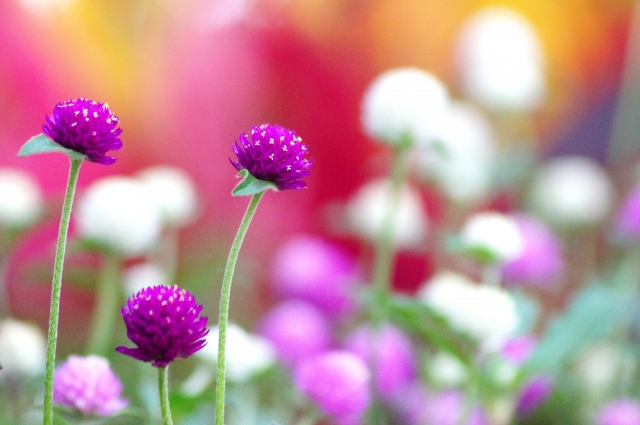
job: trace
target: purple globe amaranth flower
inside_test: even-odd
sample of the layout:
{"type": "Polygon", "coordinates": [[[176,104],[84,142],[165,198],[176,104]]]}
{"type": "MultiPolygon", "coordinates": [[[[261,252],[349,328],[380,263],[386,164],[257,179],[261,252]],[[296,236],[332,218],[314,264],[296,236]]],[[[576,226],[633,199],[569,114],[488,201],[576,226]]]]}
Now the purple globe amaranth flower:
{"type": "Polygon", "coordinates": [[[108,151],[118,151],[122,146],[122,142],[119,136],[123,130],[117,127],[119,123],[118,117],[111,112],[106,104],[83,98],[78,98],[58,103],[55,107],[51,115],[46,117],[46,123],[42,126],[43,132],[55,142],[63,147],[85,155],[87,160],[105,165],[112,164],[117,160],[113,157],[105,155],[108,151]]]}
{"type": "Polygon", "coordinates": [[[357,356],[347,351],[336,350],[323,353],[307,359],[296,368],[294,375],[294,382],[297,389],[304,394],[316,404],[322,413],[329,415],[340,425],[358,425],[362,423],[362,416],[368,406],[370,398],[369,392],[370,378],[370,373],[365,363],[357,356]]]}
{"type": "Polygon", "coordinates": [[[205,337],[209,331],[206,327],[209,319],[205,316],[200,316],[203,306],[196,303],[195,297],[185,290],[175,285],[171,287],[163,286],[146,287],[128,299],[126,306],[120,310],[125,323],[128,337],[138,348],[131,348],[120,346],[116,348],[116,352],[127,355],[141,361],[150,362],[156,367],[165,367],[177,358],[186,358],[203,348],[206,343],[205,337]]]}
{"type": "Polygon", "coordinates": [[[61,365],[55,370],[53,388],[53,404],[69,407],[87,416],[111,416],[117,414],[128,405],[128,400],[120,398],[123,388],[120,381],[110,368],[108,360],[100,356],[92,355],[85,357],[72,355],[61,365]]]}
{"type": "Polygon", "coordinates": [[[289,366],[294,366],[301,361],[307,358],[329,349],[332,343],[332,330],[328,319],[320,310],[307,302],[296,300],[292,300],[281,303],[268,312],[263,318],[260,324],[260,334],[273,345],[280,361],[289,366]]]}
{"type": "Polygon", "coordinates": [[[503,272],[506,284],[513,285],[535,286],[543,288],[551,288],[559,283],[564,264],[561,244],[556,235],[542,222],[528,215],[520,214],[515,216],[517,225],[524,241],[524,249],[518,257],[504,265],[503,272]]]}
{"type": "Polygon", "coordinates": [[[355,295],[355,283],[358,278],[359,274],[355,260],[336,246],[319,237],[307,235],[298,235],[288,241],[278,249],[273,262],[271,278],[276,293],[284,298],[297,298],[305,300],[315,305],[333,319],[341,318],[355,311],[356,307],[355,295]]]}
{"type": "Polygon", "coordinates": [[[528,416],[548,399],[552,394],[555,386],[553,378],[549,375],[541,374],[529,378],[524,384],[519,395],[516,410],[519,417],[526,417],[528,416]]]}
{"type": "Polygon", "coordinates": [[[596,416],[595,425],[640,425],[640,401],[629,398],[621,398],[610,402],[603,406],[596,416]]]}
{"type": "Polygon", "coordinates": [[[406,334],[396,327],[386,323],[384,326],[378,329],[366,325],[359,328],[347,338],[345,348],[357,355],[372,368],[376,389],[381,398],[388,400],[398,393],[403,391],[407,385],[415,379],[417,367],[417,362],[412,342],[406,334]]]}
{"type": "Polygon", "coordinates": [[[301,189],[307,186],[302,179],[310,174],[309,168],[313,164],[313,160],[304,158],[308,150],[307,146],[302,143],[302,139],[296,135],[294,131],[285,128],[279,125],[262,124],[251,128],[249,135],[243,133],[231,148],[238,158],[238,162],[230,161],[235,168],[239,171],[246,169],[251,175],[257,179],[271,182],[275,184],[278,190],[293,189],[301,189]]]}
{"type": "Polygon", "coordinates": [[[627,196],[620,206],[616,215],[614,224],[615,236],[625,241],[632,241],[640,239],[640,186],[627,195],[627,196]]]}
{"type": "Polygon", "coordinates": [[[503,358],[510,363],[517,366],[522,366],[530,359],[537,345],[537,341],[532,335],[523,335],[514,337],[507,341],[502,349],[501,353],[503,358]]]}

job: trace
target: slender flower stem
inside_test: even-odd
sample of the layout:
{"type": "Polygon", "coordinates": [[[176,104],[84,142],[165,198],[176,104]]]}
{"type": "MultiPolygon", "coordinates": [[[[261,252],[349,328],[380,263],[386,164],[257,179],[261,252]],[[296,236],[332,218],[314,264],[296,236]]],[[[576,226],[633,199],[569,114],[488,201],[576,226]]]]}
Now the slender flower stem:
{"type": "Polygon", "coordinates": [[[216,425],[224,425],[225,390],[226,362],[226,335],[228,319],[230,295],[232,280],[239,252],[250,223],[254,215],[260,201],[264,195],[265,191],[253,194],[232,245],[225,269],[221,293],[219,319],[218,364],[217,371],[216,394],[216,425]]]}
{"type": "Polygon", "coordinates": [[[106,356],[113,336],[113,330],[116,322],[120,295],[119,277],[120,267],[120,259],[116,256],[111,254],[107,254],[104,259],[104,263],[102,269],[95,298],[95,304],[88,344],[87,353],[106,356]]]}
{"type": "Polygon", "coordinates": [[[373,286],[375,293],[375,298],[376,304],[382,305],[389,296],[391,289],[392,271],[394,248],[394,237],[395,221],[401,192],[407,172],[407,154],[409,150],[403,143],[395,149],[390,178],[389,196],[377,245],[373,275],[373,286]]]}
{"type": "Polygon", "coordinates": [[[161,408],[163,420],[163,425],[173,425],[171,413],[169,400],[168,381],[168,366],[158,368],[158,382],[160,401],[161,408]]]}
{"type": "Polygon", "coordinates": [[[67,237],[72,205],[79,173],[83,160],[70,158],[70,167],[68,181],[63,206],[56,249],[52,287],[49,324],[47,346],[47,355],[45,377],[44,416],[43,425],[53,425],[53,384],[58,326],[59,318],[60,300],[63,266],[67,237]]]}

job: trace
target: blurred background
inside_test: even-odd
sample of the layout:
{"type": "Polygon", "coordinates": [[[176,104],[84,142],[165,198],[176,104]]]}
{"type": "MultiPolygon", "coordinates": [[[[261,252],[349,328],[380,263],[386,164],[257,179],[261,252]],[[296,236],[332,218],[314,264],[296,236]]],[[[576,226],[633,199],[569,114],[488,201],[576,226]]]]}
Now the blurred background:
{"type": "MultiPolygon", "coordinates": [[[[47,205],[44,219],[20,237],[7,260],[7,274],[13,317],[37,323],[46,330],[55,238],[67,174],[67,160],[62,154],[19,158],[15,154],[28,138],[40,132],[45,118],[57,102],[81,96],[107,103],[120,118],[124,148],[115,154],[119,161],[110,168],[87,162],[80,173],[79,194],[95,180],[110,175],[132,175],[150,165],[167,164],[181,168],[194,180],[198,194],[198,218],[180,231],[176,282],[195,291],[210,317],[217,316],[217,294],[227,252],[248,199],[230,197],[237,173],[229,163],[232,143],[253,125],[269,121],[293,129],[303,138],[315,163],[306,190],[269,193],[262,203],[242,250],[231,318],[250,328],[273,301],[266,282],[267,265],[277,247],[289,236],[304,232],[329,238],[353,255],[366,257],[368,248],[344,231],[343,206],[365,182],[388,173],[390,151],[363,133],[359,111],[364,91],[376,76],[391,68],[414,66],[428,71],[445,83],[452,98],[465,98],[457,47],[464,22],[485,6],[504,5],[522,14],[538,35],[544,63],[544,90],[535,106],[525,112],[496,112],[479,102],[475,105],[491,117],[499,144],[510,138],[506,150],[530,147],[538,161],[565,154],[589,156],[606,167],[618,188],[629,188],[638,177],[636,166],[638,138],[633,76],[640,76],[638,50],[633,50],[634,1],[626,0],[525,1],[441,0],[1,0],[0,5],[0,166],[29,170],[41,185],[47,205]],[[249,288],[242,282],[258,282],[249,288]]],[[[98,260],[71,245],[66,275],[69,283],[63,288],[60,357],[83,345],[92,308],[91,270],[98,260]]],[[[399,253],[394,282],[398,291],[411,293],[440,267],[438,253],[427,247],[399,253]]],[[[521,199],[506,185],[473,205],[472,210],[493,209],[510,212],[521,199]]],[[[437,222],[446,213],[444,195],[427,186],[419,193],[430,221],[437,222]]],[[[552,306],[563,304],[562,291],[542,297],[552,306]]],[[[511,159],[511,167],[527,166],[511,159]]]]}

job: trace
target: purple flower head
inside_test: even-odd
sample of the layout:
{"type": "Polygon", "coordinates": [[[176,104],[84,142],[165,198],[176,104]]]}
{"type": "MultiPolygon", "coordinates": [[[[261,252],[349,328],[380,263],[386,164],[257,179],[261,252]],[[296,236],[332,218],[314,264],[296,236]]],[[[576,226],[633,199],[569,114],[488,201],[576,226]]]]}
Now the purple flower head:
{"type": "Polygon", "coordinates": [[[640,186],[627,195],[627,196],[619,208],[615,220],[615,228],[616,236],[625,240],[636,240],[640,238],[640,186]]]}
{"type": "Polygon", "coordinates": [[[272,282],[277,293],[284,298],[297,298],[305,300],[313,304],[322,310],[330,317],[337,318],[343,317],[355,310],[354,288],[358,273],[355,260],[336,246],[318,237],[306,235],[300,235],[291,239],[282,246],[275,255],[272,270],[272,282]]]}
{"type": "Polygon", "coordinates": [[[322,412],[332,417],[340,425],[358,425],[362,423],[361,418],[369,403],[369,386],[370,374],[364,362],[357,355],[344,351],[337,350],[323,353],[307,359],[296,368],[294,375],[294,382],[297,389],[311,399],[319,408],[322,412]]]}
{"type": "Polygon", "coordinates": [[[377,392],[384,399],[388,400],[398,393],[403,391],[408,384],[414,380],[416,374],[417,362],[412,342],[402,331],[391,325],[387,324],[379,329],[363,326],[358,329],[348,338],[345,346],[347,350],[357,355],[368,365],[374,365],[373,370],[377,392]]]}
{"type": "Polygon", "coordinates": [[[203,348],[206,343],[205,337],[208,333],[207,325],[208,317],[200,316],[203,306],[196,303],[195,296],[175,285],[171,287],[163,286],[146,287],[128,299],[126,306],[120,310],[125,323],[128,337],[138,348],[131,348],[120,346],[116,348],[116,352],[127,355],[141,361],[150,362],[156,367],[165,367],[178,357],[186,358],[203,348]]]}
{"type": "Polygon", "coordinates": [[[278,357],[285,365],[292,366],[309,357],[329,349],[332,342],[332,333],[330,323],[323,313],[312,305],[303,301],[292,300],[284,302],[275,307],[265,315],[260,325],[260,334],[274,346],[278,357]]]}
{"type": "Polygon", "coordinates": [[[608,403],[598,412],[595,424],[598,425],[640,425],[640,402],[637,400],[629,398],[621,398],[608,403]]]}
{"type": "MultiPolygon", "coordinates": [[[[425,415],[427,419],[426,423],[430,424],[447,425],[455,425],[460,423],[460,418],[464,413],[466,400],[463,393],[455,390],[451,390],[429,397],[425,407],[425,415]]],[[[466,425],[486,425],[488,422],[483,411],[478,405],[474,405],[465,424],[466,425]]]]}
{"type": "Polygon", "coordinates": [[[277,186],[278,190],[293,189],[301,189],[307,186],[302,179],[310,174],[309,168],[313,164],[313,160],[304,158],[308,148],[294,132],[279,125],[262,124],[251,128],[249,135],[243,133],[231,148],[238,158],[238,162],[229,161],[239,171],[245,169],[256,179],[272,182],[277,186]]]}
{"type": "Polygon", "coordinates": [[[516,409],[519,417],[527,417],[550,397],[554,389],[554,381],[552,377],[548,375],[538,375],[532,377],[524,383],[519,395],[516,409]]]}
{"type": "Polygon", "coordinates": [[[516,221],[524,241],[524,250],[520,256],[504,266],[503,271],[505,279],[509,285],[526,285],[547,288],[559,283],[559,278],[563,268],[562,248],[559,240],[545,224],[531,216],[523,215],[516,215],[516,221]]]}
{"type": "Polygon", "coordinates": [[[524,365],[531,357],[537,345],[537,341],[533,336],[527,335],[513,337],[507,341],[503,348],[501,353],[503,358],[512,364],[518,366],[524,365]]]}
{"type": "Polygon", "coordinates": [[[57,103],[51,115],[46,117],[46,122],[43,126],[43,132],[55,142],[63,147],[85,155],[87,160],[105,165],[112,164],[117,160],[113,157],[105,155],[108,151],[118,151],[122,146],[122,142],[119,136],[122,132],[122,128],[117,128],[119,121],[118,117],[109,110],[108,105],[83,98],[79,98],[57,103]]]}
{"type": "Polygon", "coordinates": [[[85,357],[72,355],[61,365],[55,370],[53,388],[53,404],[69,407],[87,416],[110,416],[118,413],[128,405],[128,400],[120,398],[123,388],[120,381],[110,368],[108,360],[102,357],[93,355],[85,357]]]}

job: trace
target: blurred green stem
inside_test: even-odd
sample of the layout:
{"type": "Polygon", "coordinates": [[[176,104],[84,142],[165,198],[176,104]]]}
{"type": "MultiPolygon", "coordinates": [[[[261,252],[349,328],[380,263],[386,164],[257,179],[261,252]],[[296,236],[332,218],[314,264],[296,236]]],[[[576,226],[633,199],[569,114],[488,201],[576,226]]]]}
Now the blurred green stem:
{"type": "Polygon", "coordinates": [[[374,268],[372,280],[376,307],[382,309],[380,313],[384,316],[379,318],[383,321],[386,314],[384,306],[391,292],[391,287],[393,267],[394,246],[395,244],[394,238],[396,218],[397,211],[403,185],[406,177],[408,154],[410,150],[406,141],[395,148],[390,177],[388,192],[388,203],[387,203],[376,249],[374,268]]]}
{"type": "Polygon", "coordinates": [[[59,318],[60,300],[63,267],[71,210],[78,178],[79,172],[83,159],[76,159],[70,158],[70,167],[68,181],[63,205],[56,249],[52,287],[50,313],[47,346],[47,356],[45,374],[44,414],[43,425],[53,425],[53,382],[59,318]]]}
{"type": "Polygon", "coordinates": [[[265,191],[253,194],[232,245],[225,269],[222,286],[220,302],[219,323],[218,360],[216,390],[216,414],[215,425],[224,425],[225,390],[226,368],[226,335],[228,320],[231,285],[235,268],[240,249],[248,228],[260,201],[264,195],[265,191]]]}
{"type": "Polygon", "coordinates": [[[168,366],[158,368],[158,382],[160,401],[161,408],[163,420],[163,425],[173,425],[171,413],[169,400],[168,379],[168,366]]]}
{"type": "Polygon", "coordinates": [[[112,254],[106,254],[104,260],[96,294],[91,329],[90,327],[89,341],[87,351],[88,354],[97,354],[105,357],[109,351],[109,345],[112,341],[113,335],[113,330],[116,322],[119,302],[120,300],[120,258],[112,254]]]}

